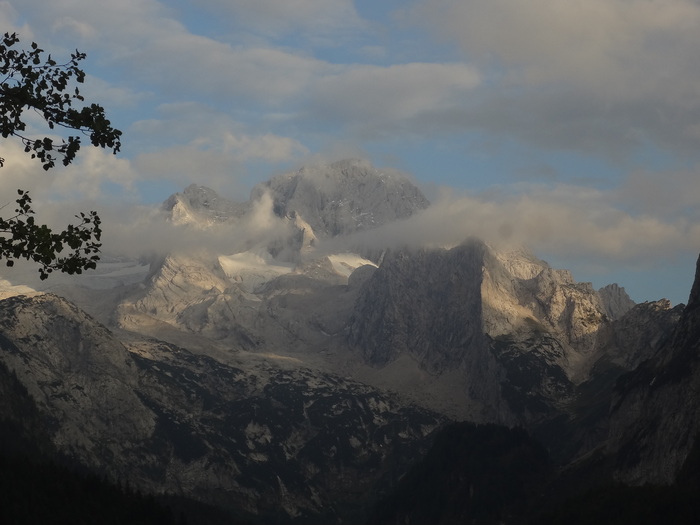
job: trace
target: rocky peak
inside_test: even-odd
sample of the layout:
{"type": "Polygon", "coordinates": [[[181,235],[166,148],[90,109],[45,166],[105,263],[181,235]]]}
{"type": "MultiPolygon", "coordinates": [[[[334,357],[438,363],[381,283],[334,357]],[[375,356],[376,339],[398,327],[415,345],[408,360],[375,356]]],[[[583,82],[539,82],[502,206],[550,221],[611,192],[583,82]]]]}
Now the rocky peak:
{"type": "Polygon", "coordinates": [[[700,257],[697,262],[694,282],[691,291],[686,308],[689,311],[694,310],[700,306],[700,257]]]}
{"type": "Polygon", "coordinates": [[[546,263],[523,251],[504,253],[491,249],[485,259],[484,276],[482,287],[484,331],[494,339],[506,337],[513,341],[522,341],[546,335],[557,338],[567,348],[557,361],[572,379],[585,374],[586,367],[590,365],[598,331],[606,318],[598,297],[590,283],[576,283],[569,271],[553,269],[546,263]]]}
{"type": "Polygon", "coordinates": [[[480,290],[484,247],[483,243],[475,242],[462,245],[450,250],[425,250],[417,252],[388,252],[380,266],[365,283],[350,324],[349,341],[353,347],[361,348],[367,362],[376,366],[383,366],[405,353],[418,361],[427,369],[438,373],[460,364],[469,345],[483,346],[484,341],[481,326],[481,299],[480,290]]]}
{"type": "Polygon", "coordinates": [[[682,311],[682,306],[671,307],[671,303],[666,298],[658,301],[637,304],[622,315],[611,324],[612,341],[601,340],[601,344],[606,348],[606,355],[602,358],[627,370],[632,370],[645,360],[653,356],[666,341],[678,322],[682,311]]]}
{"type": "Polygon", "coordinates": [[[678,321],[669,335],[651,358],[643,363],[633,372],[618,380],[611,408],[610,434],[607,447],[610,453],[616,454],[616,474],[619,479],[629,483],[669,483],[673,482],[700,433],[700,402],[694,393],[700,391],[700,290],[700,258],[687,307],[680,305],[670,310],[670,302],[664,300],[652,304],[657,311],[680,312],[678,321]]]}
{"type": "Polygon", "coordinates": [[[606,313],[611,320],[615,320],[620,319],[626,313],[634,307],[636,303],[629,297],[624,288],[615,283],[599,288],[598,293],[606,313]]]}
{"type": "Polygon", "coordinates": [[[407,359],[417,363],[421,369],[436,376],[458,371],[468,389],[466,395],[475,405],[489,408],[471,416],[493,421],[508,422],[511,416],[528,423],[559,410],[556,406],[573,395],[575,386],[587,378],[601,351],[598,342],[601,330],[610,324],[590,283],[577,283],[569,272],[555,269],[523,250],[501,252],[478,240],[470,240],[452,249],[388,252],[380,265],[362,285],[348,328],[348,343],[358,350],[368,365],[383,369],[407,359]]]}
{"type": "Polygon", "coordinates": [[[317,236],[329,237],[371,229],[395,220],[405,218],[420,210],[427,208],[429,202],[416,186],[403,175],[378,170],[365,161],[357,160],[344,160],[335,163],[305,167],[297,171],[280,175],[255,187],[251,194],[251,200],[259,199],[264,193],[269,192],[273,199],[274,212],[281,217],[301,216],[317,236]]]}
{"type": "MultiPolygon", "coordinates": [[[[556,360],[571,379],[586,374],[585,369],[593,363],[597,332],[607,320],[597,294],[589,283],[576,283],[568,271],[556,270],[525,251],[500,252],[479,241],[473,240],[451,250],[429,250],[414,252],[390,252],[365,286],[366,290],[357,304],[350,331],[352,345],[362,347],[369,362],[378,365],[386,364],[403,351],[410,351],[430,368],[440,370],[451,360],[438,359],[442,364],[434,362],[436,349],[435,334],[445,339],[446,349],[458,341],[476,341],[481,333],[493,340],[520,342],[536,339],[546,336],[556,338],[564,345],[563,353],[556,360]],[[417,352],[423,339],[430,342],[425,349],[417,352]],[[467,321],[476,323],[466,334],[467,321]]],[[[455,357],[462,354],[454,349],[449,352],[455,357]]]]}
{"type": "Polygon", "coordinates": [[[124,472],[132,458],[128,457],[126,441],[138,442],[148,437],[154,429],[153,414],[142,404],[134,389],[137,383],[136,368],[126,348],[114,338],[111,332],[72,304],[52,294],[45,294],[33,297],[17,296],[0,302],[0,358],[25,386],[53,433],[52,440],[62,452],[89,466],[118,474],[124,472]]]}
{"type": "Polygon", "coordinates": [[[221,196],[214,190],[205,186],[190,184],[183,192],[171,195],[162,205],[162,210],[169,214],[170,219],[177,224],[196,224],[205,225],[228,222],[245,214],[248,208],[247,204],[239,203],[221,196]]]}

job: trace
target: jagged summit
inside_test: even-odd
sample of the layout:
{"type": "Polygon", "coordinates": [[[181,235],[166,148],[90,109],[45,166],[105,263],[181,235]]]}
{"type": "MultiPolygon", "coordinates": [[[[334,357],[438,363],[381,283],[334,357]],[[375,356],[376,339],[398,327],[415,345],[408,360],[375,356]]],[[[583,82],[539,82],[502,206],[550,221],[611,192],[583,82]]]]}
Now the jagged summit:
{"type": "Polygon", "coordinates": [[[616,455],[617,480],[633,484],[655,483],[666,484],[677,480],[684,463],[698,446],[700,431],[700,400],[696,394],[700,389],[700,294],[700,257],[687,306],[679,305],[672,309],[668,300],[643,304],[661,311],[675,312],[679,318],[670,332],[665,333],[656,352],[631,373],[621,377],[616,384],[610,412],[610,429],[607,452],[616,455]]]}
{"type": "Polygon", "coordinates": [[[407,217],[429,206],[429,201],[415,185],[404,175],[394,171],[384,171],[374,168],[367,160],[347,159],[328,164],[317,164],[279,175],[254,187],[247,202],[237,202],[221,196],[214,190],[205,186],[192,184],[181,193],[172,194],[163,204],[162,209],[173,223],[180,224],[193,224],[203,227],[234,222],[245,217],[253,219],[256,211],[269,205],[265,199],[270,199],[274,215],[290,224],[297,235],[307,239],[306,245],[317,238],[332,237],[368,230],[407,217]]]}
{"type": "Polygon", "coordinates": [[[248,211],[248,204],[236,202],[221,196],[214,190],[205,186],[192,184],[182,192],[171,195],[162,205],[162,210],[169,214],[172,221],[178,224],[189,224],[193,223],[208,224],[223,223],[242,216],[248,211]]]}
{"type": "Polygon", "coordinates": [[[613,320],[621,318],[626,313],[634,307],[636,303],[632,300],[626,292],[624,287],[620,287],[617,283],[612,283],[598,290],[602,302],[608,316],[613,320]]]}
{"type": "Polygon", "coordinates": [[[181,494],[250,515],[260,523],[356,523],[345,509],[367,509],[378,489],[401,477],[446,418],[521,427],[542,440],[562,467],[575,458],[616,455],[610,471],[626,482],[672,482],[700,430],[700,404],[690,394],[700,391],[700,269],[686,310],[664,301],[634,305],[621,286],[611,285],[598,291],[519,246],[490,245],[475,237],[450,247],[401,246],[383,229],[376,232],[378,256],[362,253],[363,235],[350,235],[411,216],[428,206],[428,201],[406,177],[349,160],[303,168],[256,186],[247,202],[234,202],[201,185],[192,185],[163,203],[163,212],[183,235],[183,246],[146,264],[117,262],[102,277],[111,287],[73,292],[94,318],[54,296],[20,297],[31,291],[0,282],[0,294],[18,296],[0,301],[0,369],[15,374],[47,421],[46,434],[60,452],[117,479],[129,479],[142,491],[181,494]]]}
{"type": "Polygon", "coordinates": [[[696,309],[700,304],[700,258],[699,258],[696,265],[696,270],[694,282],[690,293],[686,308],[689,311],[696,309]]]}
{"type": "Polygon", "coordinates": [[[406,218],[418,211],[428,207],[429,202],[419,189],[404,176],[397,173],[378,170],[365,160],[349,159],[327,164],[304,167],[294,172],[282,174],[256,186],[251,193],[251,201],[259,198],[268,191],[272,196],[274,213],[281,217],[301,216],[309,225],[317,236],[330,237],[371,229],[398,219],[406,218]]]}

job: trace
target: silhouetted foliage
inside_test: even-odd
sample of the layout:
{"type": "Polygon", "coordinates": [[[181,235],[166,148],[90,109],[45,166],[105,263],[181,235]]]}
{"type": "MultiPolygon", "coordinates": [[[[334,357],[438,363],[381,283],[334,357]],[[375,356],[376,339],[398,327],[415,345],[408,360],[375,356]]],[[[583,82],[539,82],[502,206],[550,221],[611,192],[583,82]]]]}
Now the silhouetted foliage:
{"type": "MultiPolygon", "coordinates": [[[[4,77],[0,84],[0,132],[3,138],[13,136],[19,138],[25,146],[25,152],[40,160],[45,170],[51,169],[60,157],[65,167],[73,161],[81,145],[81,135],[71,135],[56,145],[50,137],[38,138],[25,137],[26,125],[23,113],[29,109],[41,115],[51,131],[57,126],[76,131],[88,136],[93,146],[112,149],[115,154],[121,148],[121,131],[113,128],[100,104],[91,104],[77,109],[73,107],[73,102],[85,102],[77,87],[69,94],[69,81],[83,83],[86,75],[79,67],[79,62],[85,59],[86,55],[76,50],[67,63],[59,64],[50,55],[44,56],[44,51],[33,41],[30,50],[16,49],[19,39],[16,33],[5,33],[0,45],[0,74],[4,77]]],[[[5,159],[0,159],[1,166],[5,159]]]]}
{"type": "Polygon", "coordinates": [[[6,259],[6,266],[13,266],[16,259],[24,258],[38,263],[40,277],[43,281],[54,271],[72,274],[80,274],[84,270],[95,268],[99,258],[101,231],[101,220],[95,211],[75,215],[80,221],[77,225],[70,224],[61,232],[55,233],[47,225],[40,225],[35,222],[30,195],[22,190],[18,190],[17,206],[14,210],[14,215],[7,219],[0,217],[0,233],[6,236],[0,236],[0,259],[6,259]],[[66,247],[70,249],[67,255],[60,257],[66,247]]]}
{"type": "MultiPolygon", "coordinates": [[[[87,136],[93,146],[111,149],[116,154],[121,148],[121,131],[113,128],[102,107],[95,103],[76,108],[73,104],[85,102],[79,90],[69,85],[72,81],[83,83],[86,74],[78,65],[87,55],[76,50],[68,62],[59,64],[33,41],[30,50],[18,49],[19,39],[16,33],[5,33],[0,43],[0,133],[4,139],[15,137],[24,144],[24,151],[41,162],[44,170],[52,169],[59,159],[65,167],[74,160],[81,146],[81,136],[87,136]],[[58,145],[52,137],[35,138],[27,136],[26,113],[31,109],[43,118],[49,129],[65,128],[79,133],[60,139],[58,145]]],[[[79,221],[78,225],[69,225],[59,233],[55,233],[45,225],[36,225],[30,197],[26,192],[18,189],[19,197],[13,214],[9,219],[0,218],[0,259],[4,258],[10,267],[16,259],[24,258],[39,263],[40,279],[46,279],[51,272],[58,271],[72,274],[95,268],[101,243],[100,217],[93,211],[76,215],[79,221]],[[59,256],[67,247],[72,251],[66,256],[59,256]]],[[[6,160],[0,157],[0,168],[6,160]]]]}

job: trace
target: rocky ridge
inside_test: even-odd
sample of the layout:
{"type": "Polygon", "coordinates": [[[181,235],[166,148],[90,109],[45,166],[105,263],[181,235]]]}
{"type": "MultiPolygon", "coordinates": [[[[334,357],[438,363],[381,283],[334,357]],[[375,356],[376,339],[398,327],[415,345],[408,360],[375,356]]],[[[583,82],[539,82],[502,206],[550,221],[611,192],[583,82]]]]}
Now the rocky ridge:
{"type": "Polygon", "coordinates": [[[643,362],[631,373],[622,377],[615,388],[610,417],[610,437],[607,445],[608,453],[615,457],[616,477],[622,481],[635,484],[654,483],[668,484],[673,482],[695,443],[700,431],[700,402],[697,394],[700,390],[700,259],[687,305],[679,314],[678,322],[649,359],[643,362]]]}
{"type": "Polygon", "coordinates": [[[194,184],[166,201],[162,209],[173,223],[202,233],[245,227],[256,212],[275,217],[276,238],[248,238],[234,254],[205,251],[168,254],[121,286],[95,293],[75,292],[87,309],[97,297],[96,310],[109,329],[66,301],[50,295],[12,297],[0,302],[1,358],[28,389],[60,450],[92,468],[130,479],[149,490],[185,493],[265,520],[357,519],[351,511],[369,503],[366,496],[389,486],[427,446],[432,432],[447,418],[523,427],[538,436],[562,462],[605,448],[620,456],[619,479],[632,482],[671,480],[694,442],[695,408],[688,407],[672,431],[676,458],[663,474],[661,463],[670,451],[657,443],[660,434],[648,431],[664,417],[665,408],[681,401],[677,383],[694,392],[694,354],[683,349],[694,341],[693,298],[684,312],[664,301],[634,305],[622,288],[613,284],[596,292],[589,283],[577,283],[568,271],[554,269],[524,249],[503,251],[475,238],[451,248],[327,253],[319,247],[329,238],[341,247],[346,236],[406,218],[428,206],[427,200],[407,179],[381,172],[359,161],[345,161],[279,176],[253,190],[248,203],[236,203],[194,184]]]}
{"type": "Polygon", "coordinates": [[[598,290],[603,306],[608,317],[614,320],[618,319],[634,307],[635,303],[628,296],[624,288],[615,283],[612,283],[598,290]]]}
{"type": "MultiPolygon", "coordinates": [[[[164,323],[176,331],[204,337],[210,341],[249,351],[290,355],[324,371],[356,377],[375,386],[399,391],[418,403],[454,416],[477,421],[532,425],[562,411],[576,398],[578,385],[586,382],[595,364],[608,352],[615,322],[629,313],[632,302],[622,288],[613,285],[597,292],[587,283],[577,283],[568,271],[554,269],[524,249],[500,251],[475,239],[453,249],[413,250],[388,250],[373,261],[357,256],[339,263],[338,256],[316,255],[312,239],[337,238],[409,216],[427,206],[427,200],[408,181],[381,172],[359,161],[344,161],[322,167],[307,168],[277,177],[253,189],[250,203],[270,197],[275,215],[297,225],[306,224],[285,245],[297,254],[291,258],[269,245],[231,255],[193,258],[171,255],[155,268],[144,289],[121,303],[119,322],[122,327],[165,338],[164,323]],[[407,376],[423,378],[418,386],[405,382],[407,376]]],[[[648,347],[619,365],[626,370],[652,350],[648,347]]],[[[204,210],[221,200],[207,190],[204,210]]]]}
{"type": "Polygon", "coordinates": [[[251,201],[259,200],[266,192],[272,196],[274,213],[281,217],[301,217],[317,237],[335,237],[375,228],[393,221],[402,219],[428,207],[429,202],[418,189],[403,176],[378,170],[365,161],[352,159],[335,162],[329,165],[303,167],[296,172],[280,175],[255,187],[251,194],[251,201]]]}
{"type": "Polygon", "coordinates": [[[183,192],[172,195],[164,202],[161,208],[174,223],[182,225],[186,224],[204,226],[236,221],[249,212],[249,205],[245,203],[239,203],[222,197],[212,189],[201,185],[191,184],[183,192]]]}
{"type": "Polygon", "coordinates": [[[371,504],[372,498],[388,489],[416,455],[426,448],[431,434],[441,423],[441,416],[416,408],[403,406],[395,397],[346,379],[301,368],[275,365],[273,359],[260,358],[239,368],[155,340],[132,339],[123,345],[110,331],[65,301],[49,294],[31,298],[19,296],[0,302],[1,352],[3,363],[27,388],[58,452],[114,480],[127,479],[132,485],[148,491],[186,495],[242,514],[267,519],[335,519],[371,504]]]}

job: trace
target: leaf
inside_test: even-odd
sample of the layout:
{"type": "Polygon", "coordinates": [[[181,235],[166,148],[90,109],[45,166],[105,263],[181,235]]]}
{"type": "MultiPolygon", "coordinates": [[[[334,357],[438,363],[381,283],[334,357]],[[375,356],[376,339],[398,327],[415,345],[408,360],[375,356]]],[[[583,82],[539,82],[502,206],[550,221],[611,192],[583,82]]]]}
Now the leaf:
{"type": "MultiPolygon", "coordinates": [[[[70,83],[83,83],[86,75],[78,63],[86,58],[86,54],[76,50],[69,62],[60,65],[50,54],[46,55],[36,42],[31,42],[28,52],[13,47],[20,42],[17,34],[6,32],[0,41],[0,74],[4,77],[0,83],[0,133],[4,139],[18,138],[28,155],[39,160],[46,171],[55,167],[57,158],[66,166],[74,160],[81,146],[80,136],[70,136],[55,144],[53,138],[45,137],[41,139],[25,136],[27,125],[23,119],[31,108],[43,117],[49,130],[67,128],[89,135],[91,144],[98,147],[109,148],[115,154],[120,150],[122,132],[112,127],[102,106],[94,103],[78,108],[71,107],[75,101],[85,102],[79,90],[70,83]]],[[[19,189],[14,217],[0,219],[0,257],[11,267],[16,259],[22,258],[36,262],[41,279],[45,279],[53,272],[78,273],[96,267],[101,247],[101,219],[95,211],[77,216],[79,223],[67,225],[65,229],[57,233],[46,226],[36,223],[29,194],[19,189]]],[[[6,161],[0,157],[0,168],[6,161]]]]}

